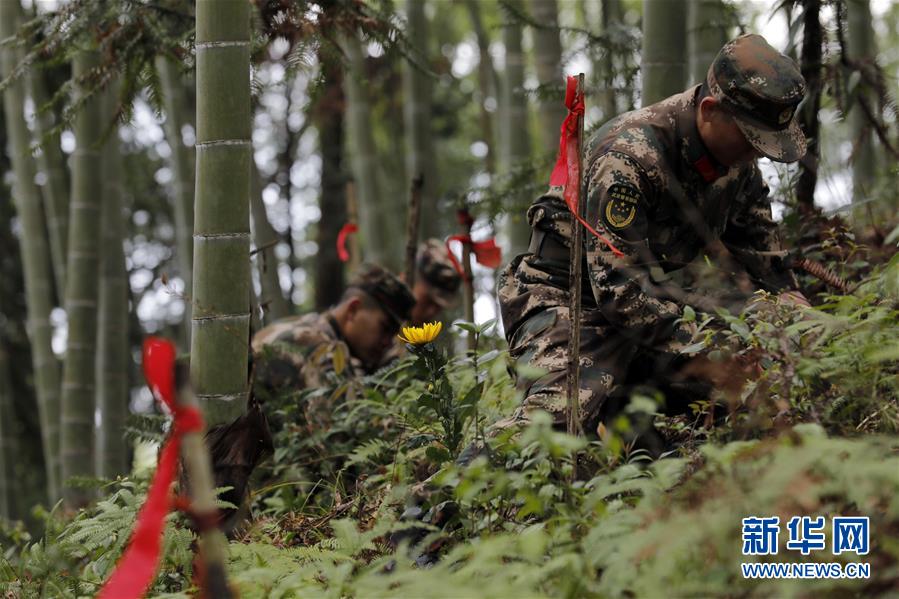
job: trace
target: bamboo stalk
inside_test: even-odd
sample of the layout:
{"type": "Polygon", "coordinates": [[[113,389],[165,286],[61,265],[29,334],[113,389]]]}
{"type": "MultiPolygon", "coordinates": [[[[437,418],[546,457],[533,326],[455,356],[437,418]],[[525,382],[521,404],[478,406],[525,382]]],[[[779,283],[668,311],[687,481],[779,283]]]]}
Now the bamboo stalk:
{"type": "MultiPolygon", "coordinates": [[[[584,251],[584,230],[574,213],[571,217],[572,234],[569,273],[570,302],[569,307],[570,332],[568,349],[569,359],[567,377],[567,432],[572,435],[582,434],[579,410],[579,366],[580,330],[582,299],[582,267],[584,251]]],[[[578,118],[578,152],[579,178],[577,182],[569,181],[568,185],[577,183],[578,195],[577,209],[579,217],[584,218],[586,205],[584,189],[583,162],[583,142],[584,118],[582,113],[578,118]]],[[[584,94],[584,73],[578,75],[578,94],[584,94]]]]}
{"type": "MultiPolygon", "coordinates": [[[[41,151],[37,158],[38,166],[45,176],[46,180],[41,189],[47,224],[54,276],[56,283],[57,295],[61,302],[65,289],[65,274],[68,228],[69,193],[65,170],[65,160],[61,152],[59,135],[52,135],[41,147],[41,151]]],[[[38,70],[28,75],[32,98],[35,108],[35,130],[41,142],[54,126],[53,117],[50,110],[41,112],[41,108],[46,104],[49,98],[43,73],[38,70]]]]}
{"type": "Polygon", "coordinates": [[[250,4],[244,0],[224,0],[216,2],[198,2],[196,7],[197,103],[196,183],[195,204],[191,353],[191,380],[209,425],[231,421],[245,411],[247,395],[248,340],[250,320],[249,202],[252,153],[250,107],[250,4]]]}
{"type": "MultiPolygon", "coordinates": [[[[291,306],[281,290],[278,269],[279,262],[275,253],[275,248],[280,238],[270,223],[262,196],[262,180],[254,159],[251,163],[251,192],[249,200],[252,222],[253,243],[257,247],[254,251],[260,283],[261,291],[258,303],[262,309],[262,320],[260,324],[264,326],[276,320],[287,317],[291,314],[291,306]]],[[[254,309],[253,314],[258,314],[254,309]]]]}
{"type": "Polygon", "coordinates": [[[689,84],[697,84],[705,81],[707,72],[722,46],[728,41],[727,29],[727,15],[724,5],[721,0],[688,0],[687,9],[687,35],[689,84]]]}
{"type": "MultiPolygon", "coordinates": [[[[40,418],[42,443],[45,458],[48,498],[52,504],[59,497],[59,424],[60,420],[59,367],[51,347],[52,329],[50,322],[53,293],[53,284],[39,193],[34,184],[34,167],[30,156],[28,131],[23,117],[24,93],[22,82],[16,80],[3,94],[3,104],[8,142],[8,154],[12,163],[14,176],[13,198],[22,229],[19,241],[22,258],[27,310],[27,329],[30,342],[37,406],[40,418]]],[[[0,37],[6,38],[15,34],[18,6],[12,2],[0,2],[0,37]]],[[[9,74],[16,62],[16,49],[11,45],[1,47],[3,74],[9,74]]]]}
{"type": "Polygon", "coordinates": [[[15,511],[14,507],[16,483],[13,470],[13,462],[15,458],[15,452],[13,418],[13,393],[10,379],[9,360],[5,347],[0,343],[0,519],[11,520],[14,516],[15,511]]]}
{"type": "MultiPolygon", "coordinates": [[[[549,86],[550,90],[564,83],[562,72],[562,51],[559,24],[557,0],[530,0],[531,13],[534,20],[544,27],[532,28],[533,52],[536,75],[541,86],[549,86]]],[[[537,100],[541,136],[540,141],[540,152],[550,151],[557,146],[559,132],[558,128],[565,116],[565,110],[559,104],[554,93],[541,93],[537,100]]],[[[524,123],[517,125],[523,127],[524,123]]]]}
{"type": "MultiPolygon", "coordinates": [[[[95,392],[95,374],[100,238],[100,220],[102,188],[100,139],[102,135],[100,108],[101,96],[97,94],[85,104],[75,121],[76,148],[71,158],[72,170],[72,191],[65,300],[68,328],[68,334],[63,374],[61,412],[61,463],[63,485],[71,476],[94,476],[93,443],[95,392]]],[[[82,50],[75,56],[72,75],[78,80],[99,64],[99,53],[94,50],[82,50]]],[[[85,490],[71,487],[63,490],[67,505],[74,507],[85,504],[89,497],[85,490]]],[[[88,91],[81,88],[78,93],[84,94],[88,91]]]]}
{"type": "Polygon", "coordinates": [[[682,90],[687,79],[686,42],[686,22],[687,6],[685,0],[643,0],[643,31],[642,70],[643,80],[641,101],[643,106],[647,106],[682,90]]]}
{"type": "Polygon", "coordinates": [[[415,285],[416,262],[421,201],[421,193],[424,182],[422,174],[413,178],[410,191],[409,208],[407,218],[406,245],[405,254],[405,281],[411,290],[415,285]]]}
{"type": "MultiPolygon", "coordinates": [[[[99,476],[113,478],[128,471],[127,450],[124,440],[124,428],[128,407],[128,360],[129,356],[128,335],[128,285],[123,247],[125,224],[122,212],[121,158],[117,126],[114,127],[103,148],[103,202],[101,211],[102,251],[100,258],[100,282],[98,304],[96,407],[101,415],[95,450],[96,471],[99,476]]],[[[103,115],[113,115],[115,107],[114,84],[104,94],[103,115]]]]}
{"type": "MultiPolygon", "coordinates": [[[[406,147],[406,177],[423,176],[421,215],[421,236],[425,238],[441,236],[442,232],[438,208],[438,170],[435,156],[432,126],[433,83],[431,77],[418,66],[407,60],[403,63],[402,78],[404,131],[406,147]]],[[[428,65],[429,55],[428,51],[430,30],[423,0],[405,0],[404,4],[407,20],[406,37],[415,55],[424,65],[428,65]]]]}
{"type": "Polygon", "coordinates": [[[194,176],[189,148],[182,142],[182,128],[187,120],[185,113],[185,89],[176,64],[169,58],[159,56],[156,60],[156,67],[159,73],[164,93],[163,99],[166,117],[162,127],[172,152],[168,162],[173,172],[173,182],[174,194],[173,209],[175,224],[175,245],[178,273],[184,284],[185,303],[184,324],[181,329],[183,346],[190,347],[191,305],[190,299],[192,280],[194,201],[194,176]]]}
{"type": "MultiPolygon", "coordinates": [[[[365,55],[358,35],[352,32],[343,38],[343,45],[348,59],[347,72],[344,81],[346,101],[347,149],[351,150],[351,168],[353,175],[355,196],[358,200],[360,219],[356,221],[364,238],[366,258],[387,267],[399,268],[400,246],[396,239],[400,231],[394,227],[384,209],[385,203],[380,184],[377,149],[371,125],[373,119],[365,72],[365,55]]],[[[342,218],[335,228],[340,229],[342,218]]],[[[333,236],[328,242],[333,243],[333,236]]]]}

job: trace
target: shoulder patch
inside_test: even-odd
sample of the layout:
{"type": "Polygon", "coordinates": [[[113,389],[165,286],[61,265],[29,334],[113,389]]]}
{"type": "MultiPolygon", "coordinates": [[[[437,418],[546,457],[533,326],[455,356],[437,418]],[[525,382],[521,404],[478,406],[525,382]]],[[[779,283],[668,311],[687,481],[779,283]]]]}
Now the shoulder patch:
{"type": "Polygon", "coordinates": [[[608,188],[607,195],[607,202],[602,214],[604,223],[613,229],[618,230],[625,229],[632,225],[636,218],[640,203],[643,199],[641,192],[635,187],[629,184],[615,183],[608,188]]]}

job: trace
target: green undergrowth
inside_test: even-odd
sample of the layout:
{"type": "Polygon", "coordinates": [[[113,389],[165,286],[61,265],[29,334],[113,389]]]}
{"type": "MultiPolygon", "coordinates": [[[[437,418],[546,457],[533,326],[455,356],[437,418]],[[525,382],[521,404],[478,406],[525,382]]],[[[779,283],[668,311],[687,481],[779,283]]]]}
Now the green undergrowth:
{"type": "MultiPolygon", "coordinates": [[[[742,314],[687,312],[684,317],[697,323],[694,372],[717,382],[718,391],[709,399],[695,399],[686,415],[657,417],[657,425],[670,444],[664,458],[655,461],[625,442],[628,419],[613,423],[606,439],[576,438],[551,430],[548,419],[540,416],[520,434],[489,435],[489,426],[518,402],[504,348],[487,327],[465,327],[478,338],[478,352],[446,361],[417,351],[393,367],[354,384],[335,374],[326,389],[280,397],[266,405],[275,437],[276,454],[256,471],[249,500],[253,515],[229,544],[229,576],[242,597],[655,597],[659,596],[798,597],[888,596],[899,588],[899,343],[899,257],[872,270],[852,294],[823,296],[814,310],[799,310],[762,295],[742,314]],[[781,523],[802,516],[870,516],[871,551],[865,557],[784,551],[785,525],[778,556],[742,556],[741,519],[750,516],[778,516],[781,523]],[[867,562],[871,578],[824,580],[745,580],[739,564],[754,561],[867,562]],[[463,467],[455,459],[473,440],[487,449],[463,467]],[[323,404],[329,406],[326,429],[309,409],[323,404]]],[[[15,596],[92,596],[120,554],[148,481],[130,477],[101,487],[104,499],[73,517],[46,512],[47,534],[38,541],[12,525],[4,530],[0,591],[15,596]]],[[[151,596],[189,596],[192,588],[191,535],[180,516],[171,516],[166,532],[164,559],[151,596]]],[[[635,396],[628,412],[655,412],[664,398],[635,396]]]]}

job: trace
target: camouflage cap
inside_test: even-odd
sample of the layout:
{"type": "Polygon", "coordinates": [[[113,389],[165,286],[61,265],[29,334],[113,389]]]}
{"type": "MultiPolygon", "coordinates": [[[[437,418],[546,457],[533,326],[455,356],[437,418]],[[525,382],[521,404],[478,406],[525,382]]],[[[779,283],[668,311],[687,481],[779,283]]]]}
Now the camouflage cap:
{"type": "Polygon", "coordinates": [[[369,294],[398,326],[407,321],[415,304],[415,299],[407,285],[394,275],[381,267],[373,264],[364,264],[348,283],[348,288],[356,288],[369,294]]]}
{"type": "Polygon", "coordinates": [[[440,240],[432,238],[422,242],[419,246],[416,261],[416,274],[430,287],[430,295],[437,304],[445,308],[451,306],[457,301],[458,293],[462,280],[449,257],[447,248],[440,240]]]}
{"type": "Polygon", "coordinates": [[[806,153],[806,140],[795,117],[796,109],[805,94],[805,82],[795,62],[770,46],[762,36],[755,34],[745,34],[725,44],[710,67],[707,78],[709,93],[733,114],[735,121],[750,144],[764,156],[779,162],[794,162],[806,153]]]}

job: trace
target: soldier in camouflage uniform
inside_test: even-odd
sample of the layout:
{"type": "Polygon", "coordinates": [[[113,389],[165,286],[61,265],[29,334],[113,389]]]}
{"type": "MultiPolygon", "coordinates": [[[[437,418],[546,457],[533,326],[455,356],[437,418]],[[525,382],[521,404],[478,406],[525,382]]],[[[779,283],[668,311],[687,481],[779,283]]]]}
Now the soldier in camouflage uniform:
{"type": "MultiPolygon", "coordinates": [[[[663,389],[682,360],[677,352],[691,341],[693,324],[680,322],[683,295],[663,278],[689,263],[706,246],[719,240],[747,270],[757,286],[775,293],[790,293],[797,303],[804,302],[794,278],[772,251],[780,248],[765,185],[755,161],[762,155],[783,163],[801,159],[807,145],[793,115],[805,92],[804,81],[794,62],[773,49],[759,35],[744,35],[725,45],[709,69],[706,82],[647,107],[617,117],[602,127],[586,146],[587,220],[624,255],[619,257],[602,241],[586,233],[581,323],[579,403],[583,429],[590,434],[619,413],[632,385],[641,384],[663,389]]],[[[499,429],[528,422],[532,410],[548,410],[558,428],[564,428],[569,329],[569,245],[572,218],[561,198],[562,189],[552,189],[529,208],[528,218],[533,230],[529,252],[517,257],[500,276],[498,294],[511,357],[546,373],[538,378],[518,378],[526,398],[512,417],[497,424],[499,429]]]]}
{"type": "Polygon", "coordinates": [[[408,287],[394,275],[377,266],[367,265],[350,282],[339,303],[323,314],[315,313],[280,320],[259,331],[252,339],[255,369],[255,392],[270,395],[286,390],[295,391],[316,388],[335,382],[335,377],[349,378],[372,372],[381,362],[386,352],[393,344],[401,324],[409,319],[414,299],[408,287]]]}
{"type": "MultiPolygon", "coordinates": [[[[457,301],[462,279],[450,260],[447,248],[439,239],[431,238],[421,243],[418,249],[415,266],[416,274],[412,290],[415,301],[409,320],[410,324],[418,326],[422,324],[439,320],[444,310],[453,306],[457,301]]],[[[392,348],[385,355],[382,364],[386,365],[407,355],[406,344],[396,338],[392,348]]]]}
{"type": "Polygon", "coordinates": [[[419,325],[439,319],[444,310],[456,304],[462,279],[450,260],[447,248],[440,240],[432,238],[422,242],[419,246],[416,258],[416,276],[412,290],[416,303],[411,315],[410,322],[414,325],[419,325]]]}

